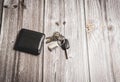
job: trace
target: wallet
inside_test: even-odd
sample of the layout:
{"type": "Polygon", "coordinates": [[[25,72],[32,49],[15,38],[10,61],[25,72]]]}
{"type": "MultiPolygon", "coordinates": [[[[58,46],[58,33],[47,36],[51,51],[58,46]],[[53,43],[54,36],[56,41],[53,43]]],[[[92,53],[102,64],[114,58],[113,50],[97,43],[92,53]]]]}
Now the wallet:
{"type": "Polygon", "coordinates": [[[21,29],[18,35],[14,46],[14,50],[15,50],[28,53],[36,55],[39,55],[41,51],[42,46],[43,46],[45,35],[46,34],[42,33],[30,30],[26,29],[21,29]]]}

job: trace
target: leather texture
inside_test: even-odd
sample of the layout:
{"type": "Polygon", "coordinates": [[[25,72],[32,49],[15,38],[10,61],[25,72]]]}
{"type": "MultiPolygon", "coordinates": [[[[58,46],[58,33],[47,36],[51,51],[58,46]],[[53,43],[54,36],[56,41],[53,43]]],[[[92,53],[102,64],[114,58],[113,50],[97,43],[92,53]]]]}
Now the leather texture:
{"type": "Polygon", "coordinates": [[[38,32],[26,29],[21,29],[17,37],[16,42],[14,48],[16,50],[28,53],[36,55],[39,55],[41,51],[41,47],[43,46],[44,38],[45,38],[45,34],[43,33],[38,32]]]}

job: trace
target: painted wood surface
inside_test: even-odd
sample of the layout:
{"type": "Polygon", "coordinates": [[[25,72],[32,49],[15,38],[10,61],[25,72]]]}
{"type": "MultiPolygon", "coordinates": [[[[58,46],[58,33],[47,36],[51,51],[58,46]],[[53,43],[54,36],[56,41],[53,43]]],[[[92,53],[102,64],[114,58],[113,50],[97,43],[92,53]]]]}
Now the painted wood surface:
{"type": "Polygon", "coordinates": [[[110,50],[111,64],[112,71],[114,80],[114,82],[119,82],[120,80],[120,62],[119,64],[120,60],[120,27],[118,26],[120,26],[119,22],[120,24],[119,20],[120,21],[119,17],[120,17],[119,15],[120,11],[119,9],[120,7],[119,3],[120,5],[120,1],[116,0],[112,1],[113,0],[108,0],[106,4],[106,9],[107,13],[106,11],[107,23],[106,21],[108,32],[109,44],[110,50]]]}
{"type": "Polygon", "coordinates": [[[1,30],[1,25],[2,17],[2,13],[3,9],[2,11],[3,7],[3,0],[0,0],[0,28],[1,30]]]}
{"type": "Polygon", "coordinates": [[[52,52],[48,51],[47,46],[48,45],[45,45],[44,54],[44,69],[43,67],[44,73],[43,72],[44,76],[44,82],[89,82],[89,76],[88,65],[87,54],[86,43],[85,26],[84,15],[84,11],[83,6],[84,8],[83,1],[81,0],[60,0],[46,0],[45,3],[45,29],[44,29],[46,36],[49,36],[53,34],[53,32],[57,31],[63,34],[64,35],[69,39],[71,47],[70,48],[68,51],[68,54],[69,58],[67,61],[65,58],[65,54],[63,50],[60,49],[62,48],[57,49],[52,52]]]}
{"type": "Polygon", "coordinates": [[[0,22],[1,26],[0,42],[0,82],[120,82],[120,66],[119,61],[120,63],[120,32],[119,23],[120,19],[119,15],[120,13],[119,7],[120,9],[120,0],[34,0],[0,0],[0,22]],[[17,34],[21,28],[31,29],[32,30],[45,33],[47,37],[50,36],[56,31],[62,33],[70,42],[70,49],[66,52],[68,52],[69,59],[66,61],[64,51],[60,47],[50,52],[47,47],[49,44],[44,43],[44,45],[40,55],[36,56],[22,52],[14,51],[13,48],[16,38],[17,34]]]}
{"type": "Polygon", "coordinates": [[[87,0],[85,5],[86,13],[86,27],[88,48],[89,59],[90,73],[91,82],[114,82],[114,79],[112,73],[111,62],[109,46],[109,41],[107,28],[106,21],[106,10],[107,12],[106,7],[107,7],[106,5],[107,1],[103,1],[95,0],[97,1],[92,0],[88,1],[87,0]]]}

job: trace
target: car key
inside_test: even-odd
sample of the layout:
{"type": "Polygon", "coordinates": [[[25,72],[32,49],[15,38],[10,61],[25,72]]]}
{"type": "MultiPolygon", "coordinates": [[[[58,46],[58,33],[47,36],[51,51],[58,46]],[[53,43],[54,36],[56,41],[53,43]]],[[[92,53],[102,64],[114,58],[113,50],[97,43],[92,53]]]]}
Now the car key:
{"type": "Polygon", "coordinates": [[[49,51],[51,51],[55,49],[59,46],[57,42],[60,41],[64,40],[66,38],[58,32],[54,32],[53,35],[46,38],[47,39],[46,43],[49,43],[48,48],[49,51]]]}
{"type": "Polygon", "coordinates": [[[68,39],[65,39],[57,43],[60,45],[60,46],[65,52],[66,59],[68,59],[67,49],[71,48],[70,47],[70,45],[68,39]]]}

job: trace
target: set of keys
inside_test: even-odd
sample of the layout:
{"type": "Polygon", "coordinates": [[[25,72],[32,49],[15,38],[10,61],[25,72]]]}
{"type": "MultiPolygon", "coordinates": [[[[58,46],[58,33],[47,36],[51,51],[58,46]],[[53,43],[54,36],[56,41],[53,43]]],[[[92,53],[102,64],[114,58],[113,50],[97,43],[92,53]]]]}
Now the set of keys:
{"type": "Polygon", "coordinates": [[[65,51],[65,55],[67,60],[68,58],[67,49],[71,48],[70,47],[70,45],[68,39],[67,39],[62,35],[58,32],[54,32],[52,36],[45,38],[47,39],[46,43],[49,44],[47,43],[51,43],[48,47],[49,50],[51,51],[60,46],[62,49],[63,50],[65,51]]]}

